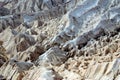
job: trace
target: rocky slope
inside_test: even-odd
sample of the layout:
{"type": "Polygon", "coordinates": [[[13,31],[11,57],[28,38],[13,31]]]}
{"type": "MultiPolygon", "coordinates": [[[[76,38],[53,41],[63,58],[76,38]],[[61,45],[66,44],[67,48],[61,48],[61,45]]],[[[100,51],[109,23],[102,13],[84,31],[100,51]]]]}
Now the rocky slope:
{"type": "Polygon", "coordinates": [[[0,80],[46,80],[120,80],[120,43],[120,32],[119,34],[120,28],[120,0],[0,0],[0,47],[0,80]]]}

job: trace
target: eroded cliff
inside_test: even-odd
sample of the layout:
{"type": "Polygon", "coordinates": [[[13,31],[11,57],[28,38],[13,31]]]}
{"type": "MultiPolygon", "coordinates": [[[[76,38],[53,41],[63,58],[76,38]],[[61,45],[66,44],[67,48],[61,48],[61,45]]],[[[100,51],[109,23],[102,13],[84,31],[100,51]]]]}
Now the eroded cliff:
{"type": "Polygon", "coordinates": [[[120,47],[120,32],[119,34],[120,28],[120,0],[19,0],[1,0],[0,5],[1,10],[0,15],[0,46],[1,44],[0,51],[0,79],[13,80],[119,80],[120,78],[120,53],[119,55],[120,47]]]}

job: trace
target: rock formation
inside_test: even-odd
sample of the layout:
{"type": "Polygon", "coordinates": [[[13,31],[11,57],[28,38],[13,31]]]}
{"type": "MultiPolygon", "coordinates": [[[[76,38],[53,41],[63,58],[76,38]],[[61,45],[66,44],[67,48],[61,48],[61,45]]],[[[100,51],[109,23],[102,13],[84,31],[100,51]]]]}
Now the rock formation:
{"type": "Polygon", "coordinates": [[[120,35],[119,30],[120,32],[120,0],[0,0],[0,79],[13,80],[120,80],[120,35]]]}

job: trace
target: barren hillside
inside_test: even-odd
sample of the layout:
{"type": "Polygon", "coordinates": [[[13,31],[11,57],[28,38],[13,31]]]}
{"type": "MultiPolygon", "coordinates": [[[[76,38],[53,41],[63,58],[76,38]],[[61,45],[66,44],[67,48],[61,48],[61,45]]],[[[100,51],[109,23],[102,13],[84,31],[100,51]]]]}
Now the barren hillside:
{"type": "Polygon", "coordinates": [[[120,0],[0,0],[0,80],[120,80],[120,22],[120,0]]]}

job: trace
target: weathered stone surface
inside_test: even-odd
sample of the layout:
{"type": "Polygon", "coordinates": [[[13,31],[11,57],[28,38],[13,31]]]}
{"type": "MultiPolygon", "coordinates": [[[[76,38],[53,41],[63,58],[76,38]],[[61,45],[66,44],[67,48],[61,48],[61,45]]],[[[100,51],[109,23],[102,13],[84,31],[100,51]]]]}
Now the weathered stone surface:
{"type": "Polygon", "coordinates": [[[49,64],[50,63],[54,65],[59,65],[66,61],[67,57],[67,53],[59,49],[58,46],[56,46],[51,48],[43,54],[39,56],[38,61],[37,59],[37,64],[41,65],[42,63],[44,66],[44,63],[48,63],[49,64]]]}
{"type": "Polygon", "coordinates": [[[35,69],[30,71],[30,74],[28,71],[28,74],[22,79],[25,80],[62,80],[62,77],[56,72],[52,69],[43,67],[37,67],[39,68],[35,68],[35,69]],[[40,74],[39,75],[39,76],[36,75],[40,74]]]}
{"type": "Polygon", "coordinates": [[[98,80],[108,79],[109,80],[113,80],[117,77],[115,76],[120,74],[118,74],[119,72],[119,61],[120,63],[119,59],[120,58],[116,59],[111,62],[107,63],[108,62],[100,63],[96,63],[92,65],[91,64],[86,72],[85,77],[86,75],[85,79],[89,79],[98,80]]]}
{"type": "Polygon", "coordinates": [[[119,34],[120,28],[120,0],[0,0],[0,8],[5,10],[0,12],[1,13],[0,20],[0,79],[4,78],[7,80],[120,80],[120,74],[119,70],[120,66],[120,32],[119,34]],[[31,67],[31,64],[35,66],[31,67]],[[30,66],[29,64],[30,61],[30,66]]]}
{"type": "Polygon", "coordinates": [[[7,8],[1,7],[0,8],[0,16],[3,16],[11,14],[10,13],[10,12],[7,8]]]}

